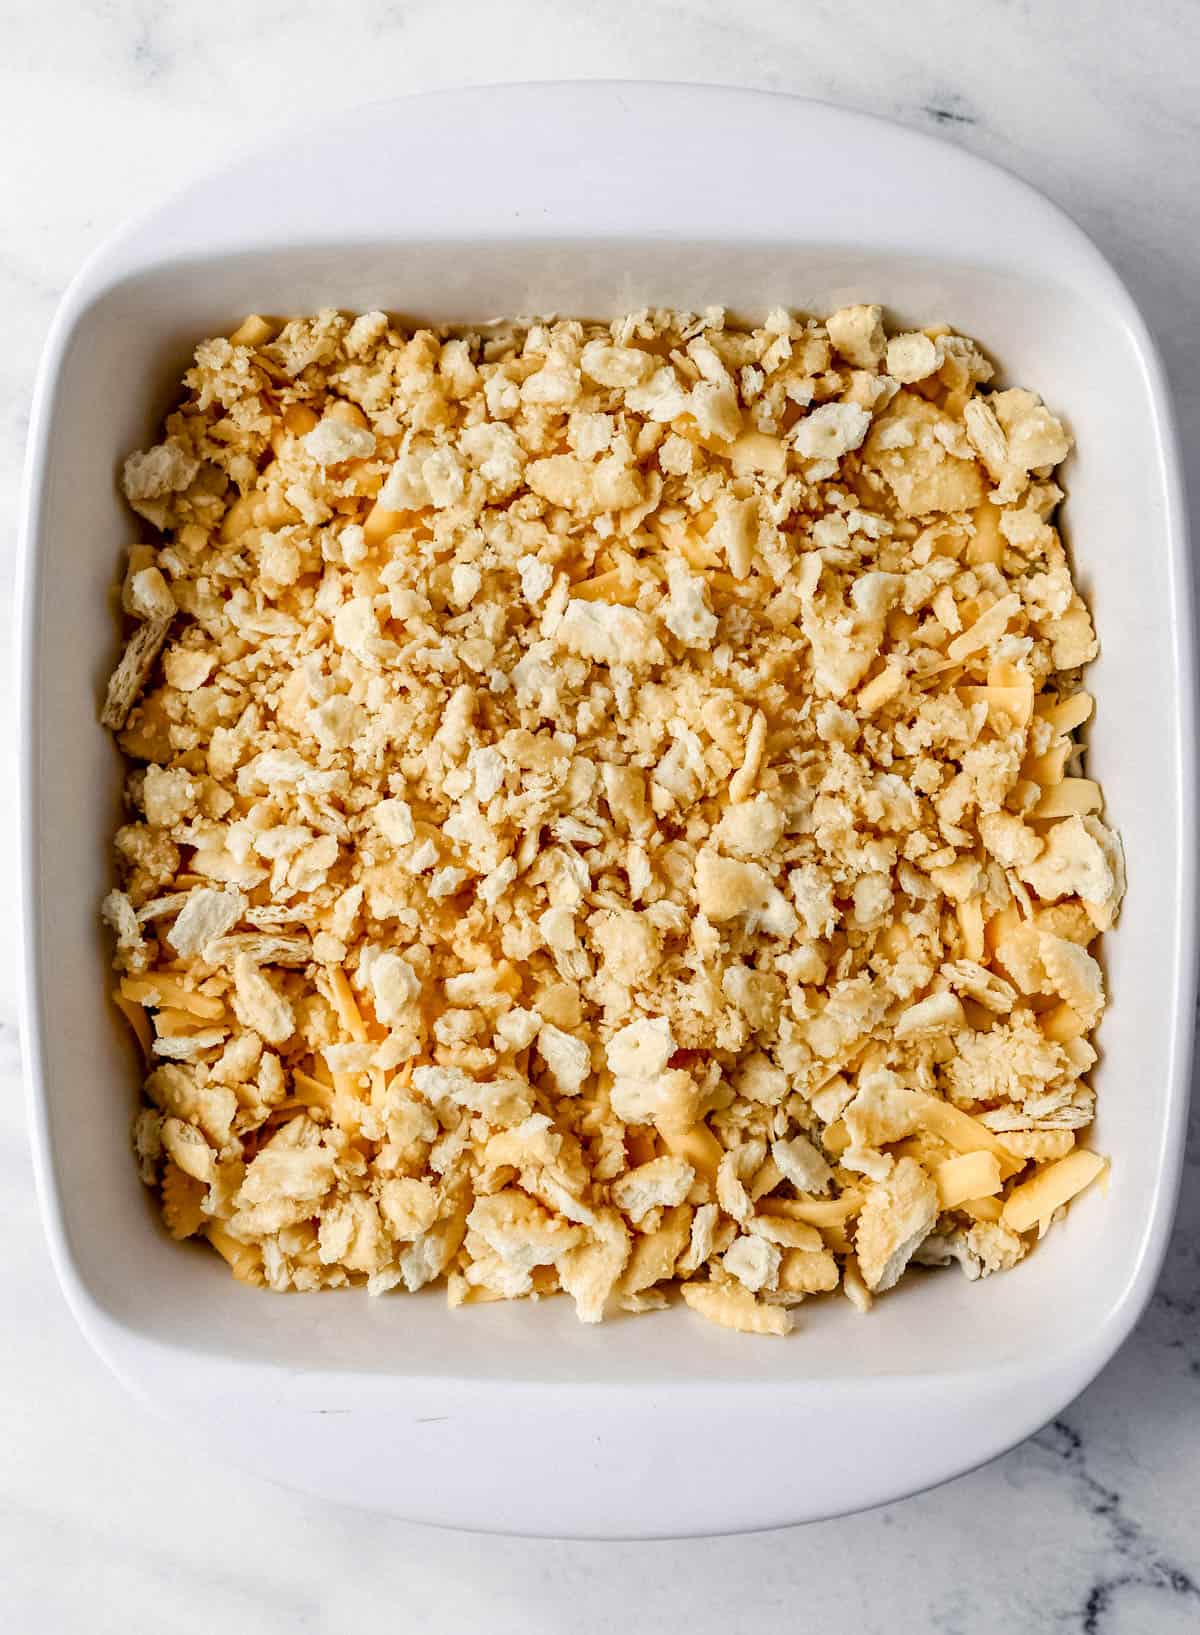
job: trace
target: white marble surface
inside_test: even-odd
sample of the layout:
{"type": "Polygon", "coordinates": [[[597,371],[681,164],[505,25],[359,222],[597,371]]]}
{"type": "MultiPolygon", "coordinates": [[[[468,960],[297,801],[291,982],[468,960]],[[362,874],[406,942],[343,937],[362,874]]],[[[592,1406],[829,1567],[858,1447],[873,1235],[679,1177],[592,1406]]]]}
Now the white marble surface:
{"type": "MultiPolygon", "coordinates": [[[[1194,1131],[1182,1211],[1162,1285],[1138,1332],[1098,1382],[1056,1424],[1002,1460],[939,1491],[860,1518],[752,1538],[645,1545],[517,1542],[433,1532],[325,1507],[257,1483],[208,1458],[182,1457],[88,1354],[55,1288],[36,1215],[21,1098],[14,956],[0,957],[0,1186],[9,1254],[0,1302],[0,1623],[14,1631],[337,1632],[379,1621],[436,1635],[589,1635],[626,1622],[636,1629],[740,1632],[799,1620],[832,1633],[1162,1635],[1200,1628],[1200,1543],[1195,1518],[1195,1450],[1200,1401],[1200,1124],[1194,1131]]],[[[1195,479],[1200,470],[1200,194],[1194,184],[1200,8],[1186,1],[907,0],[902,8],[857,0],[790,5],[789,0],[368,0],[193,4],[180,0],[0,0],[0,359],[0,597],[11,606],[13,529],[29,388],[53,304],[83,256],[123,215],[295,114],[456,82],[591,75],[727,80],[816,95],[933,129],[1028,176],[1074,212],[1124,272],[1164,345],[1195,479]]],[[[12,924],[12,874],[0,874],[0,923],[12,924]]],[[[0,841],[13,853],[12,801],[0,803],[0,841]]]]}

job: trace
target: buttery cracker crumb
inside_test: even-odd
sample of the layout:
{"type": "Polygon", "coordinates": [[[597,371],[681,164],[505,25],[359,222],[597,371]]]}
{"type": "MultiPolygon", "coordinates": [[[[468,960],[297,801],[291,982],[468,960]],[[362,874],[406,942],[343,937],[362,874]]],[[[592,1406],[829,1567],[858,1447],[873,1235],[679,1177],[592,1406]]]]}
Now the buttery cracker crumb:
{"type": "Polygon", "coordinates": [[[1078,1143],[1094,1113],[1092,1032],[1107,998],[1096,941],[1117,919],[1125,866],[1074,734],[1092,712],[1076,673],[1098,646],[1055,521],[1069,432],[1032,391],[985,389],[993,371],[972,342],[939,326],[887,334],[882,307],[863,302],[814,320],[775,310],[758,329],[735,326],[720,309],[440,330],[327,310],[281,324],[255,317],[200,347],[158,441],[124,463],[125,497],[158,538],[128,547],[120,599],[126,643],[102,709],[128,767],[115,882],[100,910],[115,939],[115,1002],[133,1025],[148,1063],[134,1152],[174,1237],[205,1236],[240,1279],[280,1290],[360,1285],[376,1296],[444,1280],[450,1305],[568,1294],[582,1322],[661,1309],[677,1283],[693,1311],[739,1333],[785,1335],[800,1301],[839,1288],[863,1311],[916,1261],[981,1278],[1017,1263],[1047,1225],[1036,1205],[1100,1163],[1078,1143]]]}

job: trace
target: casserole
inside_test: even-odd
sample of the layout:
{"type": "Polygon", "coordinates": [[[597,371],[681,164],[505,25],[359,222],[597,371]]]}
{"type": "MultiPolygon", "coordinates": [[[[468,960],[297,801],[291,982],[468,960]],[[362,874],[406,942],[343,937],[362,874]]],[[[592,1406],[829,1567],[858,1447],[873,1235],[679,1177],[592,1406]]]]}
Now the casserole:
{"type": "Polygon", "coordinates": [[[212,1448],[293,1486],[422,1520],[498,1530],[605,1536],[708,1532],[787,1524],[886,1501],[989,1459],[1054,1415],[1110,1358],[1149,1297],[1170,1228],[1182,1151],[1194,972],[1192,629],[1177,459],[1162,371],[1131,298],[1083,234],[1023,183],[928,138],[813,104],[712,88],[583,84],[458,92],[367,109],[309,129],[184,192],[99,252],[67,293],[47,345],[31,427],[22,575],[23,796],[27,1012],[35,1157],[56,1267],[83,1330],[124,1380],[212,1448]],[[442,1296],[267,1299],[232,1283],[213,1256],[173,1245],[157,1226],[127,1150],[137,1073],[104,989],[107,950],[97,922],[120,783],[118,758],[94,720],[116,643],[103,611],[132,525],[113,483],[123,453],[148,441],[194,343],[254,310],[292,314],[331,305],[444,323],[540,311],[603,316],[644,304],[817,310],[876,298],[900,326],[942,319],[983,341],[1008,379],[1034,385],[1074,431],[1065,525],[1103,646],[1088,683],[1098,702],[1090,764],[1127,851],[1130,884],[1120,928],[1106,943],[1111,1006],[1101,1030],[1095,1146],[1115,1159],[1108,1196],[1087,1196],[1030,1262],[981,1289],[950,1273],[913,1279],[863,1323],[845,1302],[805,1306],[793,1341],[768,1347],[694,1323],[678,1310],[581,1330],[564,1302],[447,1311],[442,1296]]]}

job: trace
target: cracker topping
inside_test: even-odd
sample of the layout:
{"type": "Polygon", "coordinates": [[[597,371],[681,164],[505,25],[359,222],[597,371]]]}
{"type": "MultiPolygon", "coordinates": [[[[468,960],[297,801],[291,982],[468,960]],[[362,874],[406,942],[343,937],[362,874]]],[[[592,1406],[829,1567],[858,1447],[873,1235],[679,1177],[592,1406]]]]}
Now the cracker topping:
{"type": "Polygon", "coordinates": [[[174,1237],[205,1236],[240,1280],[282,1291],[360,1284],[375,1294],[444,1282],[451,1305],[566,1293],[583,1321],[658,1309],[677,1287],[693,1312],[739,1333],[785,1335],[802,1301],[838,1287],[863,1311],[916,1264],[956,1263],[973,1279],[1015,1264],[1105,1164],[1079,1144],[1093,1115],[1091,1036],[1107,1001],[1095,940],[1116,921],[1124,864],[1076,735],[1093,708],[1079,676],[1098,644],[1055,523],[1069,432],[1032,391],[992,389],[993,368],[975,344],[941,326],[889,333],[880,306],[858,305],[817,320],[778,311],[751,330],[710,311],[494,324],[472,332],[407,328],[381,313],[248,320],[200,346],[158,443],[125,462],[124,493],[156,539],[130,547],[122,600],[129,633],[101,713],[127,759],[127,820],[115,835],[118,880],[102,911],[115,936],[116,996],[147,1057],[137,1157],[174,1237]]]}

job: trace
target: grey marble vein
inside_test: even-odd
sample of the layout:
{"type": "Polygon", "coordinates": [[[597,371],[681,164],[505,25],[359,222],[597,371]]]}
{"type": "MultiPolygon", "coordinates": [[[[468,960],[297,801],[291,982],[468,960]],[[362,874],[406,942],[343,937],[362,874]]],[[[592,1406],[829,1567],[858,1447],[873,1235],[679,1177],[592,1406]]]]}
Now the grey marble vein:
{"type": "MultiPolygon", "coordinates": [[[[238,1474],[205,1451],[188,1453],[123,1394],[86,1350],[54,1286],[33,1197],[15,1031],[17,974],[9,941],[0,955],[0,1189],[8,1250],[0,1303],[0,1625],[56,1635],[159,1629],[178,1635],[233,1629],[267,1635],[387,1626],[446,1635],[598,1635],[615,1627],[727,1635],[797,1625],[839,1635],[1171,1635],[1200,1629],[1200,1537],[1193,1519],[1200,1398],[1200,1117],[1193,1117],[1182,1207],[1159,1288],[1138,1330],[1107,1370],[1059,1420],[1003,1459],[938,1491],[868,1515],[774,1535],[650,1545],[551,1544],[435,1533],[319,1505],[238,1474]]],[[[491,0],[190,3],[169,0],[0,0],[0,105],[6,138],[0,174],[0,609],[0,663],[9,648],[13,535],[30,385],[54,301],[87,251],[126,214],[294,116],[455,82],[589,75],[725,80],[808,94],[890,116],[996,159],[1045,188],[1094,235],[1132,287],[1163,344],[1196,493],[1200,467],[1200,192],[1193,183],[1200,118],[1200,7],[1188,0],[1058,0],[910,0],[898,7],[867,0],[491,0]]],[[[0,801],[0,855],[15,856],[12,801],[0,801]]],[[[12,925],[14,875],[0,870],[0,923],[12,925]]],[[[0,737],[11,740],[11,696],[0,689],[0,737]]]]}
{"type": "Polygon", "coordinates": [[[1090,1472],[1086,1442],[1065,1416],[1055,1420],[1033,1438],[1034,1443],[1058,1462],[1074,1487],[1080,1508],[1102,1525],[1110,1550],[1104,1573],[1089,1586],[1083,1605],[1068,1615],[1069,1624],[1077,1614],[1082,1635],[1097,1635],[1120,1594],[1131,1589],[1164,1590],[1200,1615],[1200,1587],[1190,1573],[1171,1558],[1164,1557],[1142,1524],[1127,1514],[1121,1491],[1100,1481],[1090,1472]]]}

